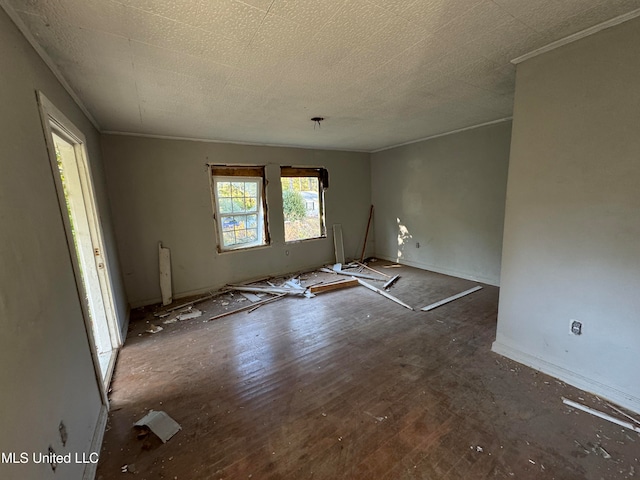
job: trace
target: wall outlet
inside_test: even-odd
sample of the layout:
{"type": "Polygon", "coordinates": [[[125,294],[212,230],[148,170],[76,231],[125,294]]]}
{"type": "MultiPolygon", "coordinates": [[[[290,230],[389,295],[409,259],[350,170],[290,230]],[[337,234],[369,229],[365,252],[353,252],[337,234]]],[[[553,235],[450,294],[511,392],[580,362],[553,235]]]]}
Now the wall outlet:
{"type": "Polygon", "coordinates": [[[416,242],[416,248],[420,248],[420,243],[418,242],[416,242]]]}
{"type": "Polygon", "coordinates": [[[575,335],[581,335],[582,333],[582,322],[575,320],[570,320],[570,333],[574,334],[575,335]]]}

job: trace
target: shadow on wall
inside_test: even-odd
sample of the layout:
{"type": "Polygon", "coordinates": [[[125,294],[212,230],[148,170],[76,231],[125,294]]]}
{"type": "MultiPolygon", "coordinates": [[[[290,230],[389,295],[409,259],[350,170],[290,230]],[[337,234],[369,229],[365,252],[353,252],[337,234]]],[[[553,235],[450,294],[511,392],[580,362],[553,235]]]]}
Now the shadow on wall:
{"type": "Polygon", "coordinates": [[[398,245],[397,255],[396,262],[399,262],[405,257],[404,252],[405,248],[411,241],[413,237],[406,226],[403,224],[399,218],[396,218],[398,229],[397,241],[398,245]]]}

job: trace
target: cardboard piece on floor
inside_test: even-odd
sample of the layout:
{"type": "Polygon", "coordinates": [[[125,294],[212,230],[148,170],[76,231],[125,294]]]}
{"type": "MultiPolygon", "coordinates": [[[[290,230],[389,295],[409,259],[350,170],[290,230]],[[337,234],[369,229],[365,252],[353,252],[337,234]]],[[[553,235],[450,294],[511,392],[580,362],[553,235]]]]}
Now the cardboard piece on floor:
{"type": "Polygon", "coordinates": [[[422,311],[429,311],[443,305],[458,299],[479,290],[483,288],[480,285],[460,293],[437,302],[421,308],[422,311]]]}
{"type": "Polygon", "coordinates": [[[181,430],[181,426],[167,414],[163,411],[158,411],[150,410],[149,413],[135,423],[133,427],[147,427],[165,443],[179,431],[181,430]]]}

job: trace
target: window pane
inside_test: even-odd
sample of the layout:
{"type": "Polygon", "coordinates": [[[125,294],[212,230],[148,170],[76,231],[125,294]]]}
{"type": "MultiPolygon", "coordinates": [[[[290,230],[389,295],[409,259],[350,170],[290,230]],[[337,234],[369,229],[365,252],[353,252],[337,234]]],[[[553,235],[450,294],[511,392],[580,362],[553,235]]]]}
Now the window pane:
{"type": "Polygon", "coordinates": [[[221,222],[223,231],[233,231],[236,227],[237,223],[234,217],[224,216],[226,217],[222,217],[221,222]]]}
{"type": "Polygon", "coordinates": [[[245,185],[245,191],[247,196],[253,197],[257,197],[257,182],[246,182],[245,185]]]}
{"type": "Polygon", "coordinates": [[[252,212],[256,210],[257,203],[257,199],[256,198],[246,197],[244,200],[244,205],[245,211],[250,212],[252,212]]]}
{"type": "Polygon", "coordinates": [[[242,215],[241,216],[235,215],[237,216],[232,217],[234,221],[236,226],[236,230],[245,228],[246,218],[246,216],[242,215]]]}
{"type": "Polygon", "coordinates": [[[231,186],[230,182],[218,182],[217,185],[217,194],[219,198],[222,197],[230,197],[231,195],[231,186]]]}
{"type": "Polygon", "coordinates": [[[227,197],[219,197],[219,209],[220,213],[232,213],[232,202],[231,198],[227,197]]]}
{"type": "Polygon", "coordinates": [[[233,245],[236,243],[235,238],[235,234],[232,230],[231,232],[223,232],[223,246],[228,247],[233,245]]]}
{"type": "Polygon", "coordinates": [[[232,182],[232,196],[235,197],[243,197],[244,195],[244,182],[232,182]]]}
{"type": "Polygon", "coordinates": [[[286,242],[322,237],[322,216],[320,198],[320,185],[317,177],[286,177],[281,179],[283,195],[283,210],[285,221],[285,238],[286,242]]]}
{"type": "Polygon", "coordinates": [[[247,239],[252,242],[256,241],[258,238],[258,234],[257,229],[248,229],[246,230],[247,234],[247,239]]]}
{"type": "Polygon", "coordinates": [[[261,203],[263,179],[256,177],[221,177],[214,176],[214,203],[216,207],[216,214],[219,219],[219,249],[246,248],[260,244],[268,243],[265,233],[265,215],[261,203]]]}
{"type": "Polygon", "coordinates": [[[233,198],[232,204],[232,208],[234,213],[240,213],[245,211],[244,203],[244,199],[242,198],[233,198]]]}

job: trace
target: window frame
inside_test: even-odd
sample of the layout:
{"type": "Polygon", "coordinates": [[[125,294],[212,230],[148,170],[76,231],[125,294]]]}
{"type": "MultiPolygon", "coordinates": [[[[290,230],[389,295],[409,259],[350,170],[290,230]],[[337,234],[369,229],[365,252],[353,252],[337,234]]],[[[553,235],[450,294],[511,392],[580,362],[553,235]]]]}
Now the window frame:
{"type": "Polygon", "coordinates": [[[216,237],[217,253],[226,253],[264,247],[270,245],[266,199],[266,179],[264,166],[243,166],[215,165],[209,164],[209,177],[216,237]],[[237,216],[244,216],[254,214],[250,212],[223,213],[220,209],[220,200],[218,196],[217,185],[221,182],[255,182],[257,186],[256,201],[257,231],[258,237],[256,241],[225,246],[224,241],[223,218],[237,216]]]}
{"type": "Polygon", "coordinates": [[[307,167],[281,166],[280,171],[281,195],[285,194],[282,188],[282,180],[289,178],[317,178],[318,182],[318,214],[320,226],[320,236],[317,236],[293,240],[286,240],[286,222],[283,209],[283,225],[285,236],[285,244],[290,244],[327,238],[327,231],[325,217],[325,207],[324,192],[328,187],[328,173],[326,169],[319,167],[307,167]]]}

